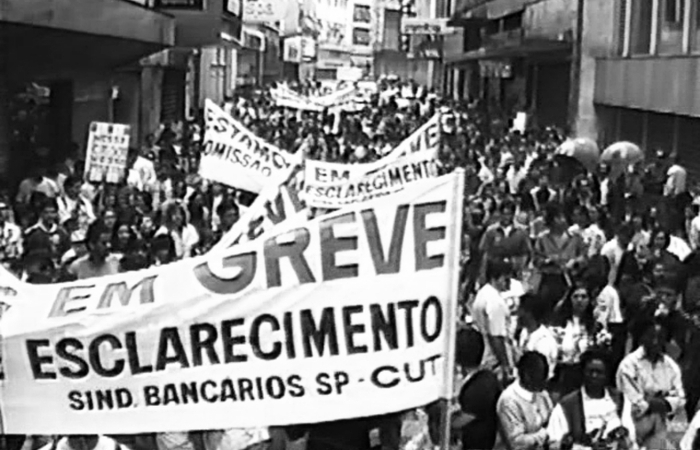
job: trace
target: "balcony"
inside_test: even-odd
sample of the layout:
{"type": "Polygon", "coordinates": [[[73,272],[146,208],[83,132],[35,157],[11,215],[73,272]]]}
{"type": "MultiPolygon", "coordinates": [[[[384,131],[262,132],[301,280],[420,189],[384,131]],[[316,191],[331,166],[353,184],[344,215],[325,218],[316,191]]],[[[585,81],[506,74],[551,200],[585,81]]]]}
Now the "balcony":
{"type": "Polygon", "coordinates": [[[521,45],[524,41],[525,34],[523,28],[519,28],[488,35],[482,35],[482,47],[512,47],[521,45]]]}
{"type": "Polygon", "coordinates": [[[242,13],[241,6],[243,2],[238,2],[227,0],[154,0],[156,8],[176,17],[175,45],[179,47],[199,47],[220,44],[224,40],[237,45],[241,45],[242,31],[242,13]],[[233,11],[232,8],[238,8],[238,11],[233,11]]]}

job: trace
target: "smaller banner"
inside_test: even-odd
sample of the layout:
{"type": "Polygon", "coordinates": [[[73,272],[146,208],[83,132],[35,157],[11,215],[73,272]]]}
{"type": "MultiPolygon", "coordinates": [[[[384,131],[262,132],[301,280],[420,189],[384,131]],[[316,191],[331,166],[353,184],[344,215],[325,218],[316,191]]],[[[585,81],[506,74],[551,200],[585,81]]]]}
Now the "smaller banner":
{"type": "Polygon", "coordinates": [[[88,181],[99,183],[105,182],[110,183],[117,183],[125,178],[130,137],[130,125],[100,122],[91,122],[86,154],[85,176],[88,181]]]}
{"type": "Polygon", "coordinates": [[[401,158],[373,172],[362,174],[364,168],[360,166],[307,160],[305,166],[305,199],[308,206],[333,209],[397,192],[403,189],[409,184],[417,181],[439,176],[438,166],[434,152],[421,152],[401,158]]]}
{"type": "Polygon", "coordinates": [[[436,114],[431,119],[412,134],[381,160],[371,163],[349,165],[309,160],[305,161],[304,198],[308,206],[326,208],[339,208],[345,205],[397,192],[413,182],[438,176],[438,168],[436,158],[440,140],[440,115],[436,114]]]}
{"type": "Polygon", "coordinates": [[[285,11],[287,7],[286,2],[278,0],[244,0],[243,14],[243,18],[246,22],[253,23],[272,23],[281,21],[284,19],[285,11]]]}
{"type": "Polygon", "coordinates": [[[266,142],[255,135],[242,124],[234,119],[215,103],[207,99],[205,103],[205,115],[206,125],[203,150],[200,166],[200,175],[204,178],[219,182],[235,188],[255,193],[259,193],[272,176],[280,174],[286,169],[290,167],[290,154],[266,142]]]}

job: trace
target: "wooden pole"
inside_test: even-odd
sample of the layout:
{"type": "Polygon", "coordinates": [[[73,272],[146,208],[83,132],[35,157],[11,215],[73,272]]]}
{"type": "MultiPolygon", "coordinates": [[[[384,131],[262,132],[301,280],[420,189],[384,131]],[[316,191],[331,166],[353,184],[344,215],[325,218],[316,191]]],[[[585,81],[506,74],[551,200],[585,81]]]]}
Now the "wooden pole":
{"type": "MultiPolygon", "coordinates": [[[[450,309],[446,315],[447,347],[445,355],[444,370],[445,396],[441,401],[440,428],[441,432],[439,446],[441,450],[449,450],[450,446],[451,426],[451,416],[450,411],[454,394],[455,356],[456,346],[457,318],[459,288],[460,245],[456,245],[450,249],[453,269],[451,275],[451,300],[450,309]]],[[[458,200],[454,203],[456,223],[452,230],[454,234],[448,238],[448,242],[462,242],[463,204],[465,173],[464,169],[459,168],[455,170],[459,180],[455,185],[454,198],[458,200]]]]}

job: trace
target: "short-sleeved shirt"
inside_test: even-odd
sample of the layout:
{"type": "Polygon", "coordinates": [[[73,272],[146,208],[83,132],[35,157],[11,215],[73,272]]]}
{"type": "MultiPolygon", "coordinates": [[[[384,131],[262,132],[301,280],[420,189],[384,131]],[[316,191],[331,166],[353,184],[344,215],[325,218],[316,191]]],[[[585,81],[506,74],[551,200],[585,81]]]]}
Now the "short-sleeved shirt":
{"type": "Polygon", "coordinates": [[[492,368],[497,367],[498,361],[494,352],[489,343],[487,336],[503,337],[507,339],[509,335],[511,315],[507,304],[505,300],[498,291],[491,284],[485,284],[478,292],[475,298],[472,308],[472,315],[477,329],[483,334],[486,345],[482,361],[483,367],[492,368]]]}

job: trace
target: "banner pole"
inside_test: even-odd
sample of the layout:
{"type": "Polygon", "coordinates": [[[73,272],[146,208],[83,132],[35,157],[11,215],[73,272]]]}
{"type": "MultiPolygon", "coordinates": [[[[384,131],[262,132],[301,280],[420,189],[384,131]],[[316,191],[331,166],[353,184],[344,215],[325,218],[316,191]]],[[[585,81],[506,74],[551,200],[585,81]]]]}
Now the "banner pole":
{"type": "Polygon", "coordinates": [[[464,169],[459,168],[455,170],[457,177],[454,187],[455,191],[453,196],[455,200],[452,207],[456,208],[454,215],[456,222],[452,228],[453,235],[448,238],[447,242],[461,243],[450,247],[451,268],[450,281],[451,291],[449,309],[446,314],[447,338],[446,360],[444,365],[445,371],[444,375],[445,391],[441,409],[441,435],[440,450],[449,450],[451,437],[451,416],[450,412],[454,393],[455,360],[456,346],[457,317],[459,298],[460,248],[462,240],[463,204],[465,173],[464,169]]]}

